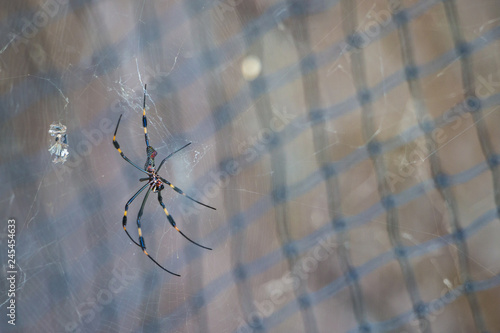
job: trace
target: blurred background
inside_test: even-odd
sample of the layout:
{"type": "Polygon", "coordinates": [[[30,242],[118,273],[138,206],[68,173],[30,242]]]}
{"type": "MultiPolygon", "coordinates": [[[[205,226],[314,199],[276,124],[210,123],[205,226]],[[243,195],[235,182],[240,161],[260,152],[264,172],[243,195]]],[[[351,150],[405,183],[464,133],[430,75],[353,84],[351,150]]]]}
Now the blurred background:
{"type": "MultiPolygon", "coordinates": [[[[0,191],[2,276],[8,277],[8,219],[15,220],[16,326],[8,325],[9,279],[0,280],[1,332],[500,332],[500,279],[500,113],[500,3],[486,0],[302,0],[182,0],[126,1],[86,0],[4,1],[0,6],[0,191]],[[167,188],[162,198],[181,230],[194,240],[214,249],[208,252],[188,242],[171,227],[154,194],[149,197],[142,220],[142,230],[149,253],[164,267],[182,276],[178,278],[159,269],[128,238],[121,227],[124,205],[140,187],[142,173],[124,161],[111,143],[118,116],[123,113],[117,138],[124,153],[141,167],[146,159],[142,121],[143,86],[147,83],[148,134],[160,160],[189,142],[193,143],[167,161],[160,174],[198,200],[217,208],[216,212],[197,205],[167,188]],[[48,148],[62,144],[49,134],[51,124],[65,125],[68,150],[65,163],[56,163],[48,148]]],[[[138,238],[135,223],[142,199],[141,195],[128,209],[128,230],[138,238]]]]}

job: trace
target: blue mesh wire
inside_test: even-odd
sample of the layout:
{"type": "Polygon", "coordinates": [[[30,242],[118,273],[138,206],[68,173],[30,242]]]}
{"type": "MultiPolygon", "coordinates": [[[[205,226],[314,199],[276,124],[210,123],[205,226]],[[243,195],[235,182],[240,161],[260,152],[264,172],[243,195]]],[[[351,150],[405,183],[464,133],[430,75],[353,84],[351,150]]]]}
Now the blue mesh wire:
{"type": "MultiPolygon", "coordinates": [[[[239,0],[126,3],[121,7],[101,1],[60,1],[9,3],[2,18],[0,101],[2,120],[1,204],[6,216],[17,220],[17,327],[1,322],[2,331],[78,332],[96,331],[199,332],[303,331],[308,332],[499,331],[500,325],[495,313],[500,283],[493,235],[497,235],[500,199],[497,115],[500,96],[494,83],[484,86],[485,76],[497,74],[500,6],[482,1],[474,5],[484,16],[464,17],[472,5],[460,0],[377,1],[372,4],[348,0],[245,2],[239,0]],[[205,253],[172,233],[153,195],[142,224],[148,249],[166,268],[183,274],[179,280],[156,268],[125,236],[120,225],[122,208],[137,186],[137,178],[110,144],[118,114],[125,113],[118,136],[124,152],[135,161],[145,160],[141,119],[142,83],[151,84],[147,101],[150,139],[161,157],[193,140],[190,150],[180,154],[167,173],[174,183],[193,195],[218,207],[218,213],[208,212],[170,195],[164,199],[181,228],[215,250],[205,253]],[[47,151],[47,129],[54,120],[67,124],[71,156],[65,165],[54,165],[47,151]],[[418,176],[394,167],[394,159],[409,156],[421,145],[425,147],[418,176]],[[244,81],[239,66],[248,54],[262,60],[262,74],[253,80],[244,81]],[[468,126],[448,141],[436,143],[436,135],[457,125],[466,122],[468,126]],[[426,26],[439,27],[440,45],[429,44],[421,32],[426,26]],[[433,86],[451,70],[449,87],[433,93],[433,86]],[[379,109],[402,108],[387,125],[379,109]],[[447,150],[458,142],[465,160],[447,150]],[[392,14],[379,22],[374,9],[392,14]],[[424,219],[428,210],[441,215],[433,221],[424,219]],[[416,226],[406,210],[415,204],[416,226]],[[27,23],[38,24],[27,38],[27,23]],[[278,129],[270,129],[277,118],[284,124],[278,129]],[[425,234],[426,226],[435,223],[435,232],[425,234]],[[315,258],[321,248],[327,253],[326,259],[315,258]],[[401,108],[400,96],[406,96],[409,103],[401,108]],[[430,45],[442,52],[423,52],[430,45]],[[411,115],[412,122],[404,122],[400,115],[411,115]],[[315,265],[307,271],[300,270],[309,262],[315,265]],[[354,183],[366,176],[359,189],[354,183]],[[427,23],[436,14],[439,22],[427,23]],[[366,247],[356,237],[367,240],[366,247]]],[[[1,291],[6,307],[8,285],[5,281],[1,291]]],[[[8,237],[2,229],[2,245],[8,237]]]]}

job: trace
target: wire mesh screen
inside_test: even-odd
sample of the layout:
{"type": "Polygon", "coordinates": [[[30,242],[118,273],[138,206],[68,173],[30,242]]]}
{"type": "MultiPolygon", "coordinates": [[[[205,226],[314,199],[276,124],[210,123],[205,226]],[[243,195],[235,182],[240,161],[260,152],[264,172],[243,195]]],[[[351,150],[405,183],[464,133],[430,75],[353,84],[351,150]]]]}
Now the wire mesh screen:
{"type": "MultiPolygon", "coordinates": [[[[500,73],[499,69],[500,5],[497,1],[437,0],[360,0],[258,1],[233,0],[135,1],[32,0],[2,3],[0,40],[1,172],[1,254],[3,266],[1,332],[500,332],[500,246],[500,177],[500,73]],[[181,231],[191,239],[214,249],[209,252],[189,242],[173,228],[153,192],[145,204],[141,224],[147,252],[162,266],[182,276],[176,277],[158,268],[123,231],[122,220],[125,204],[143,184],[138,179],[146,175],[122,159],[111,142],[118,118],[122,115],[117,138],[126,157],[141,167],[146,158],[142,115],[144,84],[149,141],[158,153],[157,162],[191,142],[167,161],[160,175],[195,199],[218,209],[210,210],[165,187],[162,200],[181,231]]],[[[127,230],[138,243],[137,220],[144,194],[128,206],[127,230]]]]}

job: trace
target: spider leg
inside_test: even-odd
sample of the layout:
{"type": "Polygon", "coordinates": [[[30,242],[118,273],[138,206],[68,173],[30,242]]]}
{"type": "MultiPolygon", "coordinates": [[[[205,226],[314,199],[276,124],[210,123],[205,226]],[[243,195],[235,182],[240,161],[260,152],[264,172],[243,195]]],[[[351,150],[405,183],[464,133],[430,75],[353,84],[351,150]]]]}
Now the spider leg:
{"type": "Polygon", "coordinates": [[[148,184],[146,184],[136,192],[132,198],[126,203],[125,208],[124,215],[122,221],[122,225],[124,230],[128,236],[137,246],[141,247],[140,244],[135,241],[128,232],[126,228],[127,222],[127,215],[129,206],[135,199],[140,193],[142,193],[145,188],[149,186],[149,182],[148,184]]]}
{"type": "Polygon", "coordinates": [[[216,208],[210,206],[198,201],[191,197],[186,194],[179,188],[172,184],[168,181],[165,179],[161,177],[158,178],[162,179],[160,180],[169,186],[173,189],[180,194],[197,203],[201,205],[211,209],[216,210],[216,208]]]}
{"type": "Polygon", "coordinates": [[[120,148],[120,146],[116,138],[117,131],[119,126],[122,115],[120,115],[114,134],[113,139],[113,144],[114,146],[118,151],[122,157],[123,158],[129,163],[142,172],[148,174],[146,171],[139,167],[127,158],[124,154],[120,148]]]}
{"type": "Polygon", "coordinates": [[[147,85],[145,84],[144,88],[144,92],[143,109],[143,127],[144,129],[146,146],[149,147],[149,139],[147,131],[147,127],[146,108],[146,97],[147,85]]]}
{"type": "Polygon", "coordinates": [[[151,190],[151,185],[146,193],[139,212],[137,220],[138,229],[139,237],[139,243],[134,240],[131,236],[126,229],[127,213],[128,207],[131,203],[149,184],[145,184],[127,203],[126,208],[123,220],[123,227],[125,231],[128,236],[137,246],[141,247],[143,251],[154,263],[165,271],[171,274],[177,276],[181,276],[166,269],[147,253],[145,244],[141,229],[140,220],[143,214],[144,208],[150,192],[151,190]]]}
{"type": "Polygon", "coordinates": [[[158,200],[164,211],[166,215],[168,220],[173,227],[184,237],[189,241],[196,245],[205,249],[211,250],[213,249],[204,246],[192,240],[188,237],[181,231],[179,229],[176,225],[176,224],[172,216],[171,216],[166,208],[165,204],[163,203],[162,198],[160,191],[158,193],[158,200]]]}
{"type": "Polygon", "coordinates": [[[189,143],[178,149],[170,154],[165,158],[161,161],[160,165],[157,170],[157,172],[159,172],[161,168],[165,161],[173,155],[191,144],[191,142],[189,142],[189,143]]]}

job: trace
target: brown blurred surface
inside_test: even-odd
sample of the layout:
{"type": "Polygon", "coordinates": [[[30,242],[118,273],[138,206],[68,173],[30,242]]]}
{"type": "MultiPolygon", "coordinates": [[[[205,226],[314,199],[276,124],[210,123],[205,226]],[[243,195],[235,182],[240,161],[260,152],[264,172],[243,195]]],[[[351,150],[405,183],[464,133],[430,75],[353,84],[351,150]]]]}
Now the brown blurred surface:
{"type": "MultiPolygon", "coordinates": [[[[500,5],[494,1],[396,1],[231,1],[62,1],[13,1],[2,5],[0,50],[1,184],[0,206],[5,219],[16,218],[17,306],[16,328],[0,320],[1,332],[378,332],[500,332],[498,313],[500,294],[500,223],[497,213],[500,203],[499,59],[500,5]],[[168,161],[161,174],[192,196],[217,208],[217,212],[195,206],[173,191],[163,191],[164,201],[179,227],[193,239],[214,249],[206,252],[187,242],[169,224],[154,195],[150,196],[141,224],[148,250],[163,266],[182,275],[179,279],[160,270],[126,237],[121,225],[124,204],[139,188],[141,173],[121,159],[111,142],[116,120],[123,114],[117,137],[125,154],[140,166],[146,160],[141,117],[143,84],[148,83],[147,114],[149,139],[162,158],[190,141],[194,144],[168,161]],[[58,121],[67,126],[70,155],[65,165],[51,163],[49,125],[58,121]],[[245,78],[242,69],[251,55],[262,66],[256,79],[245,78]]],[[[136,237],[135,221],[142,197],[130,205],[128,230],[136,237]]],[[[0,231],[2,260],[6,260],[6,229],[0,231]]],[[[5,313],[8,284],[0,290],[5,313]]]]}

